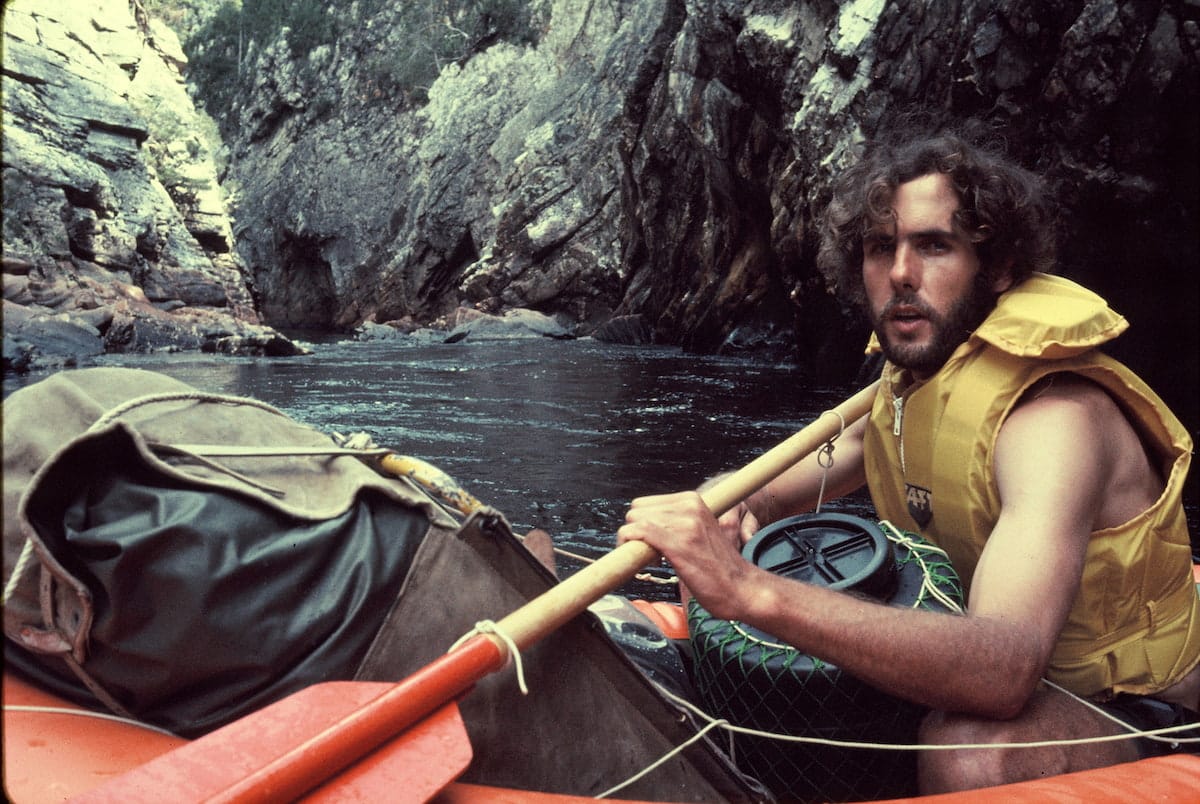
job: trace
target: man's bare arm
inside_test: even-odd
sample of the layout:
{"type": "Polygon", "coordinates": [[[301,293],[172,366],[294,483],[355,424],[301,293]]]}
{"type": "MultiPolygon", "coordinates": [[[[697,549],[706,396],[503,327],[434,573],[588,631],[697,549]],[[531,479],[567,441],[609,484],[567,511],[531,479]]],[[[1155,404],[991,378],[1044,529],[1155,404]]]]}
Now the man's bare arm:
{"type": "MultiPolygon", "coordinates": [[[[890,607],[771,575],[743,561],[726,539],[712,539],[699,501],[680,494],[632,509],[621,538],[645,538],[668,557],[691,591],[716,617],[743,620],[890,692],[935,708],[1004,718],[1019,712],[1045,668],[1075,594],[1092,519],[1104,488],[1105,467],[1114,459],[1105,448],[1104,427],[1113,423],[1080,412],[1074,403],[1051,395],[1017,409],[1003,428],[997,448],[996,469],[1004,510],[978,567],[968,613],[962,617],[890,607]]],[[[778,498],[796,499],[794,491],[812,479],[793,474],[778,498]]]]}

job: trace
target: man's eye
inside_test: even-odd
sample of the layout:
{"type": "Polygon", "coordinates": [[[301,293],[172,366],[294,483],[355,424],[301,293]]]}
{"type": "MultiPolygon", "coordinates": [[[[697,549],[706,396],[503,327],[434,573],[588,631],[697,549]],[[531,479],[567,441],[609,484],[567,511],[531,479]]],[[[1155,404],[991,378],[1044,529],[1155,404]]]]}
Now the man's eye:
{"type": "Polygon", "coordinates": [[[894,251],[894,242],[881,240],[869,240],[866,246],[866,253],[871,256],[882,255],[889,254],[894,251]]]}

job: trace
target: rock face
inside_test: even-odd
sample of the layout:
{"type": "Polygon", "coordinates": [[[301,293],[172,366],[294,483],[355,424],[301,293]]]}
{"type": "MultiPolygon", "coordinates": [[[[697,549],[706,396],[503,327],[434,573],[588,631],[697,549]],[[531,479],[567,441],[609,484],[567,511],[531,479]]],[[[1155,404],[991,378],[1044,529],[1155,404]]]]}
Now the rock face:
{"type": "Polygon", "coordinates": [[[344,19],[354,34],[294,61],[284,39],[263,45],[252,63],[259,79],[225,119],[240,198],[237,236],[269,324],[349,328],[365,321],[434,320],[463,304],[491,311],[521,307],[570,316],[584,334],[611,318],[639,324],[620,333],[700,349],[773,349],[795,357],[822,380],[853,376],[864,329],[831,295],[814,266],[811,224],[835,175],[860,143],[915,106],[947,120],[978,114],[1006,132],[1014,156],[1048,176],[1061,199],[1066,232],[1062,272],[1103,292],[1134,321],[1123,354],[1150,378],[1170,376],[1184,407],[1195,409],[1198,371],[1194,357],[1179,371],[1178,354],[1200,354],[1192,309],[1199,295],[1195,220],[1198,214],[1197,11],[1188,4],[1136,0],[954,0],[930,4],[863,0],[796,3],[790,0],[559,0],[535,3],[536,46],[497,45],[443,71],[419,109],[380,79],[380,59],[397,37],[387,9],[367,19],[344,19]]]}
{"type": "Polygon", "coordinates": [[[396,48],[395,8],[385,8],[369,20],[348,21],[356,33],[331,48],[317,48],[302,65],[292,61],[285,38],[265,48],[252,69],[266,77],[249,97],[241,97],[225,129],[245,133],[230,143],[234,158],[231,174],[239,189],[238,239],[253,272],[255,289],[268,322],[287,325],[344,328],[369,320],[383,322],[413,317],[428,323],[464,304],[490,309],[530,307],[591,323],[606,319],[620,298],[621,260],[619,233],[621,165],[613,150],[623,131],[627,73],[670,42],[655,37],[665,12],[634,15],[630,4],[560,3],[537,18],[547,27],[536,49],[499,43],[460,65],[448,66],[428,91],[428,104],[410,111],[404,94],[382,81],[379,55],[396,48]]]}
{"type": "Polygon", "coordinates": [[[215,165],[179,70],[185,59],[174,34],[125,0],[47,5],[19,0],[4,7],[3,186],[4,369],[68,362],[106,351],[136,351],[161,348],[206,350],[250,354],[288,354],[300,351],[288,340],[258,320],[236,252],[226,203],[217,181],[215,165]]]}

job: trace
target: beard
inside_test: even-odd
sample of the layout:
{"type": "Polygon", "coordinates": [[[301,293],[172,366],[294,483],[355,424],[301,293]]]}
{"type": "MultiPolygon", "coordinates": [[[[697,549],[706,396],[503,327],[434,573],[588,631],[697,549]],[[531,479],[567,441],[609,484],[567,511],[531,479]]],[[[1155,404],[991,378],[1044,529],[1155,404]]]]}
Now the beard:
{"type": "Polygon", "coordinates": [[[997,296],[980,271],[966,295],[955,302],[943,316],[913,294],[893,296],[878,315],[871,313],[871,322],[886,358],[895,365],[920,375],[931,375],[941,368],[953,353],[987,317],[995,306],[997,296]],[[889,339],[882,325],[899,305],[914,308],[929,322],[931,335],[926,343],[897,343],[889,339]]]}

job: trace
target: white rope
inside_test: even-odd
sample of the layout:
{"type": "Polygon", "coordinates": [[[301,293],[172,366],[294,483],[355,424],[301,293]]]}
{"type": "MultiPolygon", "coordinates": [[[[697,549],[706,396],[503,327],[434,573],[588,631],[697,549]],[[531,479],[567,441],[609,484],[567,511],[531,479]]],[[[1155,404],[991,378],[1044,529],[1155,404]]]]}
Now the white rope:
{"type": "Polygon", "coordinates": [[[509,660],[514,663],[516,672],[519,689],[523,695],[528,695],[529,690],[526,684],[521,654],[515,641],[512,637],[499,628],[497,623],[491,620],[483,620],[476,623],[473,629],[458,639],[451,647],[447,653],[452,652],[468,640],[477,635],[491,634],[498,638],[505,646],[507,652],[506,665],[509,660]]]}
{"type": "Polygon", "coordinates": [[[834,464],[833,454],[834,448],[834,443],[844,432],[846,425],[843,415],[835,409],[825,410],[821,415],[832,414],[838,417],[840,424],[839,432],[827,441],[818,452],[817,459],[818,463],[823,469],[817,501],[813,513],[820,513],[824,498],[829,472],[834,464]]]}
{"type": "Polygon", "coordinates": [[[165,729],[141,721],[106,713],[88,710],[83,710],[61,707],[26,705],[15,705],[5,704],[3,708],[5,712],[17,712],[66,715],[86,717],[109,721],[137,727],[171,737],[177,737],[177,735],[165,729]]]}
{"type": "Polygon", "coordinates": [[[17,590],[21,579],[34,556],[34,546],[32,540],[27,538],[24,542],[21,552],[6,584],[3,593],[3,605],[7,606],[12,596],[17,590]]]}
{"type": "MultiPolygon", "coordinates": [[[[1171,738],[1163,736],[1196,728],[1198,724],[1192,723],[1149,730],[1140,730],[1085,701],[1090,706],[1126,729],[1129,733],[1103,736],[1021,742],[938,744],[901,744],[852,741],[775,733],[734,725],[723,719],[713,717],[690,701],[677,695],[653,680],[648,679],[661,694],[681,709],[690,713],[706,723],[695,735],[630,777],[596,796],[597,799],[605,798],[629,786],[679,754],[715,729],[723,729],[731,735],[729,757],[733,760],[733,735],[738,734],[785,742],[859,749],[913,751],[941,751],[979,749],[1032,748],[1112,742],[1138,738],[1144,738],[1173,743],[1200,743],[1200,738],[1171,738]]],[[[1049,682],[1044,682],[1055,689],[1067,692],[1049,682]]]]}
{"type": "MultiPolygon", "coordinates": [[[[780,741],[851,748],[911,751],[931,750],[935,751],[1007,748],[1032,748],[1110,742],[1177,733],[1197,728],[1197,723],[1189,723],[1149,730],[1140,730],[1127,724],[1122,723],[1130,732],[1126,734],[1020,742],[968,743],[938,745],[934,744],[903,744],[850,741],[773,733],[730,724],[726,721],[713,717],[689,701],[676,695],[660,685],[655,684],[659,691],[678,706],[682,707],[710,725],[716,724],[730,732],[780,741]]],[[[1188,743],[1200,743],[1200,738],[1177,738],[1171,742],[1188,743]]]]}
{"type": "MultiPolygon", "coordinates": [[[[662,585],[677,585],[679,581],[678,577],[674,575],[667,577],[657,576],[650,572],[639,572],[633,576],[637,580],[662,585]]],[[[560,555],[580,562],[586,564],[594,564],[598,560],[555,546],[552,551],[557,555],[560,555]]]]}
{"type": "Polygon", "coordinates": [[[934,553],[943,557],[949,565],[950,559],[946,551],[928,542],[919,542],[910,534],[901,531],[887,520],[878,523],[893,543],[908,548],[910,553],[920,564],[923,575],[922,585],[913,608],[919,606],[927,596],[934,598],[947,608],[959,614],[964,613],[961,605],[946,594],[933,583],[933,577],[924,558],[923,552],[934,553]]]}
{"type": "MultiPolygon", "coordinates": [[[[1043,678],[1042,682],[1051,688],[1075,700],[1101,716],[1125,729],[1133,736],[1143,737],[1154,741],[1167,743],[1173,746],[1180,744],[1200,744],[1200,737],[1178,738],[1160,737],[1160,733],[1172,733],[1164,730],[1156,730],[1146,731],[1140,730],[1092,702],[1079,696],[1047,679],[1043,678]]],[[[1180,726],[1166,727],[1177,731],[1188,728],[1194,729],[1200,727],[1199,723],[1187,723],[1180,726]]]]}
{"type": "Polygon", "coordinates": [[[677,585],[679,581],[678,577],[674,575],[670,577],[660,577],[648,572],[641,572],[634,575],[635,580],[661,585],[677,585]]]}
{"type": "Polygon", "coordinates": [[[188,401],[211,402],[240,405],[254,407],[286,418],[287,414],[264,402],[250,398],[193,391],[181,391],[147,395],[129,400],[113,408],[101,416],[88,428],[88,432],[99,429],[133,409],[144,405],[176,401],[188,401]]]}
{"type": "Polygon", "coordinates": [[[594,797],[598,799],[603,799],[625,788],[639,780],[663,764],[681,753],[693,744],[704,738],[707,733],[716,728],[729,725],[725,720],[713,720],[686,741],[665,754],[639,772],[605,791],[594,797]]]}
{"type": "Polygon", "coordinates": [[[190,451],[188,445],[175,445],[147,442],[152,451],[164,455],[168,454],[186,457],[199,464],[217,473],[226,475],[240,482],[276,498],[283,498],[287,495],[285,490],[257,481],[212,459],[201,453],[190,451]]]}

